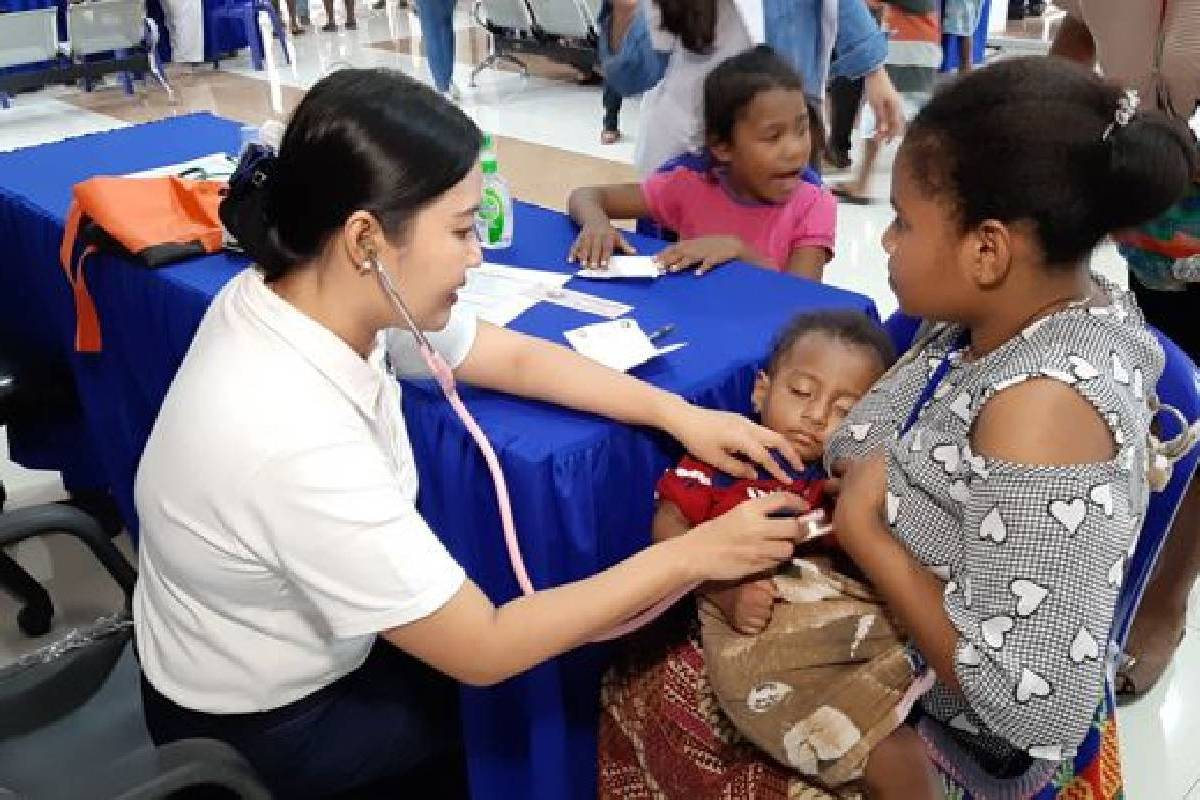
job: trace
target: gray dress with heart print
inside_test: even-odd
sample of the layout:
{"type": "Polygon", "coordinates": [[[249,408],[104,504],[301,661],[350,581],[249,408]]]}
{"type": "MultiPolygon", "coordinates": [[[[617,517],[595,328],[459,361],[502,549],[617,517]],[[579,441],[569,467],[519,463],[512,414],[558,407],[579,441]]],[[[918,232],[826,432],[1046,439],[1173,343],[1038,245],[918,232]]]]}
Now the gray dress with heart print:
{"type": "Polygon", "coordinates": [[[957,351],[962,329],[948,327],[865,396],[827,446],[827,464],[864,456],[880,446],[886,447],[888,482],[886,513],[893,532],[920,562],[945,581],[944,608],[957,633],[956,672],[962,694],[939,683],[922,699],[923,711],[977,763],[1051,767],[1072,756],[1086,735],[1104,691],[1107,643],[1125,567],[1147,506],[1147,434],[1151,417],[1147,396],[1163,371],[1164,353],[1128,294],[1097,278],[1113,299],[1108,307],[1073,307],[1042,319],[982,359],[966,362],[957,351]],[[1067,466],[1040,466],[1011,463],[972,453],[968,438],[974,420],[993,394],[1033,378],[1050,378],[1071,386],[1097,409],[1111,431],[1118,455],[1110,462],[1067,466]],[[950,368],[910,430],[900,431],[942,359],[949,358],[950,368]]]}

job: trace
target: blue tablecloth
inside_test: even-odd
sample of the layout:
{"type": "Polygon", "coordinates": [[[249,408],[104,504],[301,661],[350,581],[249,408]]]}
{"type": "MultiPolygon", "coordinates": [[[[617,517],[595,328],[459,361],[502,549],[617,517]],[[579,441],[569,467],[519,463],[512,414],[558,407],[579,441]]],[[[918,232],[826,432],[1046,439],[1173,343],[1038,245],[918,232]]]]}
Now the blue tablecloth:
{"type": "MultiPolygon", "coordinates": [[[[239,125],[207,115],[193,115],[0,155],[0,235],[6,243],[0,267],[0,331],[35,349],[70,358],[82,395],[88,432],[124,512],[132,519],[132,482],[137,462],[161,401],[212,297],[246,262],[235,255],[211,256],[151,272],[113,257],[96,257],[86,268],[104,332],[104,353],[85,356],[68,353],[74,326],[72,301],[56,257],[71,185],[95,173],[121,174],[237,147],[239,125]],[[17,325],[3,318],[16,307],[17,325]]],[[[678,452],[664,436],[538,403],[466,388],[463,393],[500,455],[509,482],[523,550],[534,582],[543,588],[586,576],[643,547],[648,542],[654,480],[678,452]]],[[[707,405],[746,411],[754,372],[777,330],[798,310],[835,306],[874,310],[866,297],[759,269],[734,264],[699,280],[687,274],[650,284],[572,282],[569,286],[634,305],[633,315],[647,331],[669,322],[677,325],[669,341],[689,341],[688,347],[639,369],[640,377],[707,405]]],[[[493,689],[464,689],[462,710],[474,797],[502,800],[572,800],[594,796],[597,689],[606,654],[603,648],[585,648],[493,689]]],[[[481,456],[431,383],[408,385],[403,406],[422,479],[420,509],[450,550],[495,602],[504,602],[519,593],[504,552],[494,497],[481,456]]],[[[521,204],[516,213],[517,245],[489,257],[496,261],[560,270],[575,229],[564,215],[521,204]]],[[[521,316],[511,327],[561,343],[563,331],[597,318],[543,303],[521,316]]]]}

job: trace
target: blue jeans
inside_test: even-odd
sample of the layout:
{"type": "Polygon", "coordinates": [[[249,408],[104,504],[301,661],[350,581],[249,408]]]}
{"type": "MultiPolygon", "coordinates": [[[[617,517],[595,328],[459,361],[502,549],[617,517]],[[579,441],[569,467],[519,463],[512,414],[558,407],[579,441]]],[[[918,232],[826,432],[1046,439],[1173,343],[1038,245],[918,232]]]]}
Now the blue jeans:
{"type": "Polygon", "coordinates": [[[455,57],[455,44],[453,20],[456,0],[417,0],[417,6],[426,53],[437,89],[443,93],[449,90],[453,73],[455,57]]]}

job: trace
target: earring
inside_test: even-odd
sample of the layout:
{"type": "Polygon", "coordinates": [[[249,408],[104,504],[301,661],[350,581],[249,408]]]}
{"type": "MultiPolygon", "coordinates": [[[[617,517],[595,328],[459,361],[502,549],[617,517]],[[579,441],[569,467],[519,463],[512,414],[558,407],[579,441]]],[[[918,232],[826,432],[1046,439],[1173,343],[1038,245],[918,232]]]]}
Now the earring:
{"type": "Polygon", "coordinates": [[[368,250],[364,261],[356,266],[360,275],[366,275],[374,271],[379,271],[380,267],[375,250],[368,250]]]}

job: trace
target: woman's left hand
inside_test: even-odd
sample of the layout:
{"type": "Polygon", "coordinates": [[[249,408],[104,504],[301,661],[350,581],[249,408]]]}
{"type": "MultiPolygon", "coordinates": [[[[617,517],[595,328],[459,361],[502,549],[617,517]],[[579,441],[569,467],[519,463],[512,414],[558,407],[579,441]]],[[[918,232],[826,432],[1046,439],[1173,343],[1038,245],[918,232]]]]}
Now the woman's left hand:
{"type": "Polygon", "coordinates": [[[847,466],[841,480],[834,520],[834,528],[840,542],[844,543],[887,527],[883,525],[885,521],[885,497],[887,490],[887,472],[885,454],[881,451],[847,466]]]}
{"type": "Polygon", "coordinates": [[[746,460],[759,464],[778,480],[791,484],[790,478],[770,452],[777,451],[798,471],[804,468],[803,462],[789,441],[781,434],[759,425],[738,414],[712,410],[686,404],[664,422],[663,428],[681,443],[695,457],[730,475],[751,479],[756,476],[756,470],[746,460]]]}

